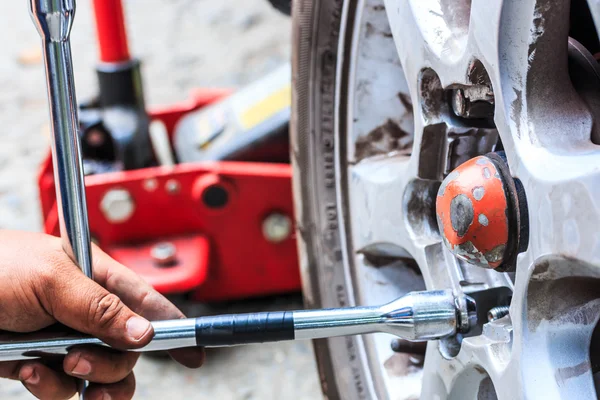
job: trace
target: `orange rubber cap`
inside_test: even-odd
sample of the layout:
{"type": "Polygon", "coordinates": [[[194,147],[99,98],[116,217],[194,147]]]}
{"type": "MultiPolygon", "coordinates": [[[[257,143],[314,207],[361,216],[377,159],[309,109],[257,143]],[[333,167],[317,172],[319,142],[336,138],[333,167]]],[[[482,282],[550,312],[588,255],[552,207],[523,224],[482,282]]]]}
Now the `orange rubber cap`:
{"type": "Polygon", "coordinates": [[[496,268],[502,264],[506,255],[509,231],[508,202],[503,176],[493,162],[487,156],[479,156],[464,163],[447,176],[440,187],[436,201],[437,221],[445,244],[455,256],[472,264],[487,268],[496,268]]]}

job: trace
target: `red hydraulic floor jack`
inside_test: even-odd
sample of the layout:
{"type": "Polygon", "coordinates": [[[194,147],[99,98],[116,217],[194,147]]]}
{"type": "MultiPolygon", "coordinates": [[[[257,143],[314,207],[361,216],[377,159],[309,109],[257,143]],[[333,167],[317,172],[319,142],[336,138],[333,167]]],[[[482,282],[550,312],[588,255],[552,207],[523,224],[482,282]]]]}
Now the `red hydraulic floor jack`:
{"type": "MultiPolygon", "coordinates": [[[[190,100],[169,107],[149,109],[145,106],[139,62],[130,57],[121,0],[93,0],[101,59],[97,69],[100,92],[98,98],[80,106],[81,132],[89,221],[92,240],[113,257],[142,276],[164,295],[189,294],[191,300],[206,302],[237,299],[296,291],[301,289],[294,231],[290,164],[280,163],[288,158],[287,149],[280,141],[262,141],[260,145],[212,161],[160,164],[150,142],[149,127],[154,120],[162,123],[175,161],[179,156],[172,151],[176,127],[183,118],[224,99],[231,94],[231,90],[201,89],[193,92],[190,100]]],[[[52,161],[49,155],[43,163],[39,176],[39,189],[45,232],[59,236],[59,227],[52,161]]]]}

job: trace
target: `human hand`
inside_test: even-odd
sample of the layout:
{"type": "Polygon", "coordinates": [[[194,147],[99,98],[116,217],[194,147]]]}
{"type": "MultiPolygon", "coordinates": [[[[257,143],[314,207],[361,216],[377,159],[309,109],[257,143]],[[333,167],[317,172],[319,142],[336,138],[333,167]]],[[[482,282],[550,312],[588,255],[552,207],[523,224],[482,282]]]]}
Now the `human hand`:
{"type": "MultiPolygon", "coordinates": [[[[93,250],[94,281],[87,278],[63,251],[60,239],[43,234],[8,231],[0,231],[0,330],[22,333],[38,331],[57,322],[81,332],[97,337],[113,347],[123,350],[141,348],[153,338],[153,330],[149,320],[185,318],[182,312],[129,269],[115,261],[95,246],[93,250]]],[[[132,371],[140,353],[118,351],[99,347],[73,348],[59,365],[42,360],[0,362],[0,377],[18,380],[35,396],[41,399],[69,399],[77,392],[76,377],[92,382],[86,392],[86,399],[112,400],[131,399],[135,390],[135,379],[132,371]]],[[[169,354],[178,362],[190,368],[200,368],[204,359],[203,348],[173,350],[169,354]]]]}

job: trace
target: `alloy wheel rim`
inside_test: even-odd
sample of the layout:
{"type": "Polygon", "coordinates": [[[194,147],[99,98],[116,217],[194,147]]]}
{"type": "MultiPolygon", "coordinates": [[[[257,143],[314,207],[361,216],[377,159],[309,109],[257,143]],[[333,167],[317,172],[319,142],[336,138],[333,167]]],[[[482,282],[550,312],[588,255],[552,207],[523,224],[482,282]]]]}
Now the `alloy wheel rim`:
{"type": "Polygon", "coordinates": [[[347,271],[358,304],[380,304],[412,290],[451,288],[458,294],[500,286],[514,289],[510,316],[485,324],[481,335],[457,343],[429,342],[423,367],[406,355],[394,353],[389,346],[391,338],[383,334],[363,339],[364,356],[375,382],[372,391],[394,399],[425,398],[558,398],[564,393],[596,397],[589,364],[589,345],[599,315],[597,304],[600,292],[586,285],[585,293],[563,301],[555,308],[551,300],[560,283],[576,291],[581,279],[600,277],[600,237],[598,233],[600,202],[600,147],[593,143],[593,117],[569,80],[566,61],[568,21],[559,15],[569,3],[554,4],[547,1],[435,1],[362,0],[345,4],[344,57],[338,60],[338,114],[336,167],[341,177],[337,190],[348,221],[340,221],[347,271]],[[444,246],[435,219],[435,198],[442,179],[465,160],[498,149],[498,136],[507,155],[511,174],[523,183],[531,211],[530,244],[518,255],[515,275],[482,269],[457,260],[444,246]],[[453,90],[488,85],[493,90],[494,119],[490,121],[470,121],[457,117],[451,101],[453,90]],[[548,90],[565,100],[568,110],[562,109],[548,95],[548,90]],[[533,379],[551,383],[533,389],[520,383],[533,379]],[[557,124],[547,122],[548,113],[561,117],[557,124]],[[545,88],[537,81],[552,71],[545,88]],[[584,317],[568,319],[571,312],[584,317]],[[557,50],[563,40],[565,51],[557,50]],[[579,350],[566,352],[565,347],[579,350]]]}

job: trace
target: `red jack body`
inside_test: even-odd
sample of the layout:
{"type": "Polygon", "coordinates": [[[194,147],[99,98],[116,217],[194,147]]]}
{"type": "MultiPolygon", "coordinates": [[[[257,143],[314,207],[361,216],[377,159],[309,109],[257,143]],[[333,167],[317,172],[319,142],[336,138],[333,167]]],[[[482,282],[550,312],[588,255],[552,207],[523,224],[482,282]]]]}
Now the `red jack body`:
{"type": "MultiPolygon", "coordinates": [[[[184,163],[173,167],[150,167],[139,165],[120,171],[90,175],[85,178],[90,229],[94,241],[114,258],[138,273],[164,294],[190,294],[192,299],[200,301],[222,301],[296,291],[301,288],[294,230],[284,240],[272,241],[264,232],[271,215],[285,215],[293,222],[291,167],[287,164],[236,162],[184,163]],[[175,250],[168,264],[156,260],[157,246],[175,250]]],[[[100,84],[99,111],[112,107],[136,111],[138,118],[138,138],[147,135],[146,127],[150,121],[163,122],[172,145],[176,123],[185,115],[222,99],[232,91],[213,89],[196,91],[188,102],[149,111],[145,108],[139,65],[130,56],[121,0],[94,0],[100,55],[98,71],[100,84]]],[[[38,176],[41,205],[46,233],[59,235],[58,219],[51,158],[47,157],[38,176]]],[[[87,129],[98,129],[99,124],[92,121],[87,129]]]]}

